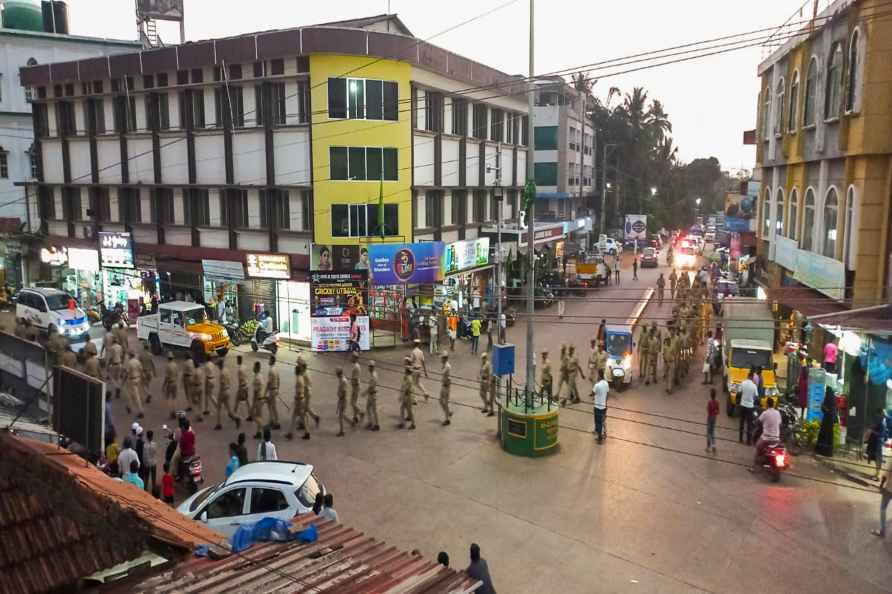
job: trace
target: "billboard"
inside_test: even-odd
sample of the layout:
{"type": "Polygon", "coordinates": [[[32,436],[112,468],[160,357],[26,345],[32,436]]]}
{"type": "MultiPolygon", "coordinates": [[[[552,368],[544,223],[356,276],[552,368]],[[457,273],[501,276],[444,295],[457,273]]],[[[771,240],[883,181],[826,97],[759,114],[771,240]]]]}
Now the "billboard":
{"type": "Polygon", "coordinates": [[[250,253],[246,255],[246,268],[247,276],[251,278],[261,278],[270,279],[287,280],[291,278],[291,267],[290,256],[286,254],[260,254],[250,253]]]}
{"type": "Polygon", "coordinates": [[[162,20],[183,21],[183,0],[138,0],[138,11],[142,17],[162,20]]]}
{"type": "Polygon", "coordinates": [[[54,393],[58,396],[54,399],[52,415],[52,426],[53,430],[79,444],[91,453],[98,455],[104,451],[105,401],[105,383],[72,369],[65,367],[57,367],[54,372],[54,393]]]}
{"type": "Polygon", "coordinates": [[[369,258],[369,251],[367,246],[353,245],[337,245],[313,244],[311,248],[311,255],[310,270],[327,271],[339,271],[366,270],[370,269],[369,258]]]}
{"type": "Polygon", "coordinates": [[[647,236],[647,215],[640,215],[627,214],[625,222],[625,240],[646,240],[647,236]]]}
{"type": "Polygon", "coordinates": [[[382,285],[411,284],[431,284],[443,281],[442,259],[444,248],[444,242],[425,242],[408,244],[375,244],[369,246],[372,279],[375,284],[382,285]]]}
{"type": "Polygon", "coordinates": [[[360,350],[370,350],[370,326],[367,306],[369,281],[367,270],[357,270],[346,272],[310,271],[310,329],[312,350],[324,352],[349,350],[352,325],[355,323],[359,331],[359,342],[360,350]],[[355,315],[355,320],[350,319],[355,315]]]}
{"type": "Polygon", "coordinates": [[[443,259],[443,268],[444,274],[452,274],[464,270],[486,265],[489,264],[489,257],[490,241],[488,237],[484,237],[473,240],[464,240],[448,244],[445,248],[443,259]]]}
{"type": "Polygon", "coordinates": [[[130,233],[118,232],[98,232],[100,249],[99,254],[102,268],[125,268],[130,269],[134,268],[133,243],[132,237],[130,233]]]}
{"type": "MultiPolygon", "coordinates": [[[[347,316],[335,316],[331,317],[317,317],[311,318],[311,349],[316,352],[339,352],[348,351],[350,347],[351,319],[347,316]]],[[[357,316],[355,321],[359,329],[359,342],[360,350],[365,351],[370,350],[370,325],[368,316],[357,316]]]]}
{"type": "Polygon", "coordinates": [[[748,220],[753,218],[756,213],[756,196],[734,193],[726,193],[724,211],[726,219],[726,224],[731,230],[731,225],[727,219],[741,219],[748,220]]]}

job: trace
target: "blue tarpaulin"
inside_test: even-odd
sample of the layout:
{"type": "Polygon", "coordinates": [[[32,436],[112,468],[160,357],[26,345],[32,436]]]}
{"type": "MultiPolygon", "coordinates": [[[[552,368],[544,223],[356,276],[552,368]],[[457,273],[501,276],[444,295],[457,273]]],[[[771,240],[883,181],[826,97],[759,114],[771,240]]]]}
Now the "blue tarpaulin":
{"type": "Polygon", "coordinates": [[[862,347],[860,358],[862,367],[867,370],[868,374],[869,382],[874,385],[881,385],[886,383],[892,376],[892,342],[884,340],[873,338],[868,341],[862,347]]]}
{"type": "Polygon", "coordinates": [[[256,542],[269,541],[283,542],[299,538],[302,542],[314,542],[318,537],[315,523],[311,523],[307,528],[295,534],[290,532],[291,523],[277,518],[267,517],[253,524],[241,525],[232,538],[231,545],[233,552],[238,553],[248,549],[256,542]]]}

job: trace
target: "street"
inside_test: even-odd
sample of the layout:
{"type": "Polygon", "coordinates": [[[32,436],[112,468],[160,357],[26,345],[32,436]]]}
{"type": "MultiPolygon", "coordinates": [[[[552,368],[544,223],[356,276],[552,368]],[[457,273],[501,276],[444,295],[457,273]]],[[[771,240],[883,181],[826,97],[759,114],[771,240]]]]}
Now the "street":
{"type": "MultiPolygon", "coordinates": [[[[693,369],[686,385],[668,397],[660,386],[642,386],[637,375],[629,390],[610,394],[608,413],[609,438],[599,447],[591,434],[590,382],[579,380],[584,403],[561,410],[559,454],[543,459],[517,458],[503,452],[495,438],[496,419],[480,415],[476,379],[480,361],[469,354],[469,343],[459,343],[452,358],[454,419],[444,428],[437,402],[439,358],[428,356],[429,379],[422,380],[433,398],[428,403],[418,394],[417,431],[399,431],[397,393],[405,348],[362,354],[378,362],[381,432],[348,428],[346,437],[337,437],[334,369],[349,365],[346,354],[305,354],[314,386],[314,407],[323,419],[310,441],[284,439],[293,385],[294,350],[280,350],[282,432],[273,433],[280,458],[309,462],[333,494],[341,520],[403,548],[419,548],[426,557],[445,549],[460,566],[469,542],[479,543],[490,563],[495,585],[503,592],[592,592],[596,581],[598,592],[883,592],[892,574],[885,561],[889,551],[868,532],[876,523],[879,494],[833,477],[807,455],[799,456],[779,484],[770,484],[766,476],[746,472],[752,449],[737,443],[736,419],[718,418],[718,453],[704,454],[706,389],[693,369]]],[[[556,306],[540,311],[536,321],[536,349],[548,348],[555,362],[561,343],[575,344],[583,364],[588,355],[588,341],[601,317],[612,323],[628,317],[660,272],[668,272],[661,257],[659,269],[639,270],[639,281],[624,267],[622,285],[593,290],[585,298],[568,299],[565,320],[558,320],[556,306]]],[[[237,436],[233,423],[224,421],[224,431],[212,431],[213,422],[194,423],[209,484],[222,480],[228,445],[237,436]]],[[[142,426],[154,430],[163,448],[160,426],[167,422],[158,379],[142,426]]],[[[508,340],[518,345],[518,376],[523,377],[525,325],[522,317],[508,332],[508,340]]],[[[130,425],[122,400],[113,401],[113,417],[120,432],[130,425]]],[[[643,316],[660,320],[671,308],[668,298],[662,309],[650,304],[643,316]]],[[[252,460],[256,451],[252,424],[243,424],[252,460]]],[[[240,347],[248,365],[268,358],[240,347]]],[[[235,360],[234,352],[226,358],[229,371],[235,360]]]]}

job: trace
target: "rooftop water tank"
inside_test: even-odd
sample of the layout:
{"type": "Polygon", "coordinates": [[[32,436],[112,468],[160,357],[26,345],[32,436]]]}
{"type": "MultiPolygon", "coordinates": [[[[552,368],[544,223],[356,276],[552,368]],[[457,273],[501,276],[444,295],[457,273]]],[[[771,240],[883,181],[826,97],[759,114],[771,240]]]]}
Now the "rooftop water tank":
{"type": "Polygon", "coordinates": [[[43,0],[42,5],[42,12],[43,28],[44,32],[63,34],[67,35],[69,33],[68,26],[68,10],[67,5],[64,1],[58,0],[43,0]]]}
{"type": "Polygon", "coordinates": [[[33,31],[44,31],[43,21],[42,8],[40,0],[6,0],[3,2],[2,23],[3,28],[33,31]]]}

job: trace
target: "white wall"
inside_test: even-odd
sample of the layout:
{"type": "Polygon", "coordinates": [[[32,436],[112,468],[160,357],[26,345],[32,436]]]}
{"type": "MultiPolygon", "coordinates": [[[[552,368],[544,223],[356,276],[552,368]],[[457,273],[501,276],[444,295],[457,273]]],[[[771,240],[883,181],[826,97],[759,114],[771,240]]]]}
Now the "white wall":
{"type": "Polygon", "coordinates": [[[128,163],[129,171],[129,179],[131,183],[154,183],[154,167],[152,139],[143,137],[128,137],[128,155],[130,159],[128,163]]]}
{"type": "Polygon", "coordinates": [[[233,156],[235,183],[240,184],[266,184],[266,152],[263,132],[258,130],[237,132],[233,136],[233,156]]]}
{"type": "Polygon", "coordinates": [[[485,150],[485,185],[490,186],[495,185],[497,173],[496,173],[495,168],[498,161],[497,158],[498,151],[496,145],[487,143],[485,150]]]}
{"type": "MultiPolygon", "coordinates": [[[[453,79],[413,66],[411,76],[413,83],[434,89],[448,92],[459,93],[471,101],[483,101],[492,106],[526,114],[527,110],[527,103],[524,95],[516,96],[503,96],[493,97],[501,91],[490,88],[474,92],[468,92],[467,89],[474,86],[465,82],[453,79]]],[[[469,127],[473,120],[469,119],[469,127]]]]}
{"type": "Polygon", "coordinates": [[[461,167],[459,160],[459,140],[443,137],[442,142],[442,186],[459,186],[459,170],[461,167]]]}
{"type": "Polygon", "coordinates": [[[199,184],[222,184],[226,182],[225,171],[225,154],[224,139],[222,134],[197,134],[195,138],[196,172],[196,179],[199,184]]]}
{"type": "Polygon", "coordinates": [[[466,171],[466,182],[467,186],[479,186],[479,176],[478,172],[479,164],[479,142],[473,142],[469,140],[466,144],[466,157],[465,161],[466,171]]]}
{"type": "MultiPolygon", "coordinates": [[[[309,142],[309,130],[305,127],[295,129],[284,129],[274,131],[273,140],[276,175],[275,184],[280,185],[310,185],[311,174],[309,142]]],[[[264,177],[261,183],[265,182],[265,170],[264,177]]]]}
{"type": "Polygon", "coordinates": [[[99,177],[100,183],[113,184],[121,183],[121,168],[120,164],[121,158],[120,143],[117,138],[111,138],[107,139],[97,139],[97,146],[99,177]]]}
{"type": "Polygon", "coordinates": [[[188,180],[187,146],[185,137],[171,137],[162,140],[161,147],[162,182],[166,184],[186,184],[188,180]]]}
{"type": "Polygon", "coordinates": [[[434,145],[432,137],[424,134],[416,132],[414,139],[414,186],[430,186],[434,184],[434,145]]]}
{"type": "Polygon", "coordinates": [[[71,139],[69,142],[69,152],[71,172],[71,178],[74,183],[90,183],[92,178],[91,173],[90,148],[89,141],[85,139],[71,139]]]}
{"type": "Polygon", "coordinates": [[[63,179],[62,150],[60,140],[47,140],[42,143],[42,154],[44,178],[47,183],[62,183],[63,179]]]}

